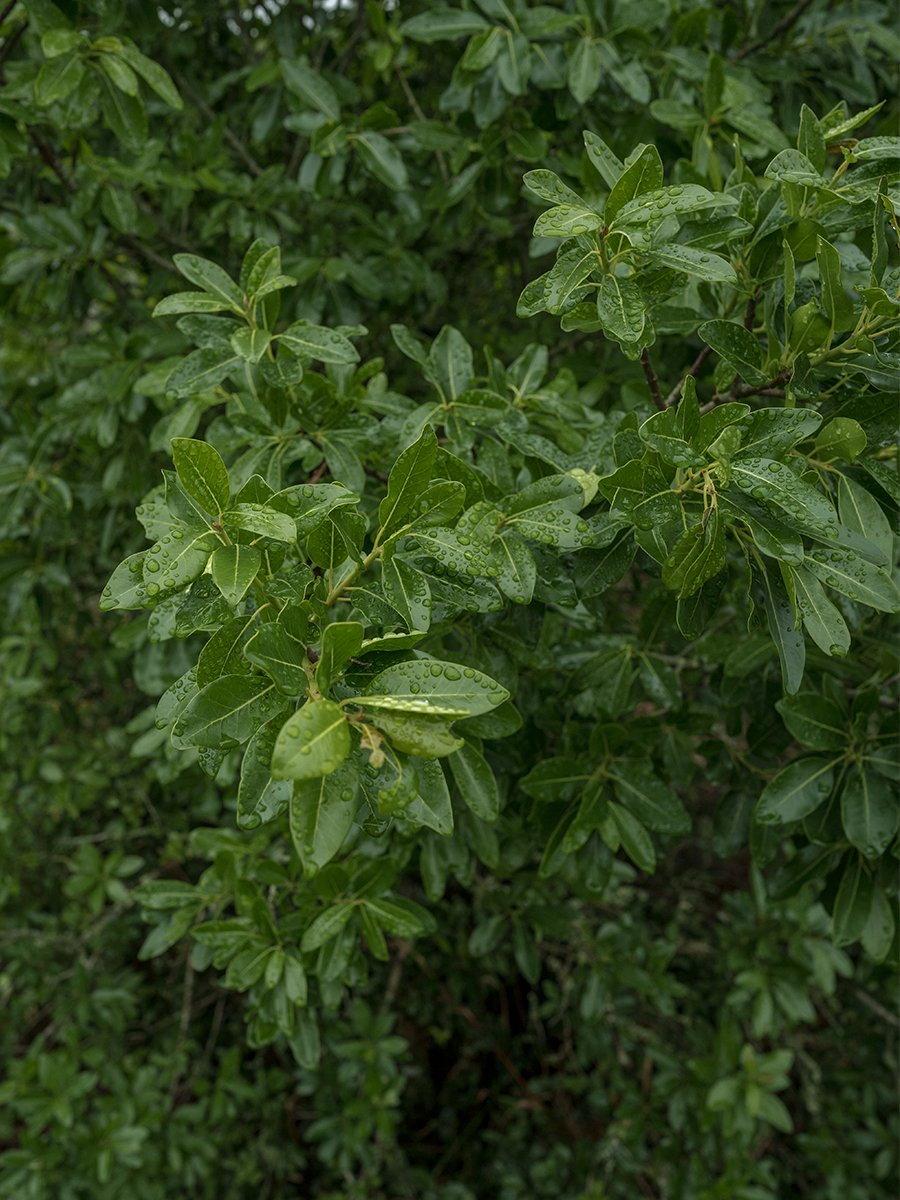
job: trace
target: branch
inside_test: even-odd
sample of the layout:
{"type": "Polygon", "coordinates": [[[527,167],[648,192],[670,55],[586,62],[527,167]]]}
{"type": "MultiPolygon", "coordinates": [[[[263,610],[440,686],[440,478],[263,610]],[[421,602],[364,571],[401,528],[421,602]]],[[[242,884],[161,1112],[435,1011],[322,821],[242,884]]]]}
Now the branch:
{"type": "MultiPolygon", "coordinates": [[[[711,352],[711,347],[705,344],[698,354],[694,362],[686,373],[686,376],[696,377],[706,359],[711,352]]],[[[685,380],[683,377],[675,386],[666,398],[664,406],[669,407],[677,403],[682,393],[685,380]]]]}
{"type": "Polygon", "coordinates": [[[764,37],[745,47],[735,55],[735,61],[741,61],[752,54],[776,40],[794,25],[812,4],[813,0],[798,0],[798,2],[790,12],[785,15],[764,37]]]}
{"type": "Polygon", "coordinates": [[[658,409],[662,410],[666,408],[666,403],[662,395],[658,378],[650,361],[648,349],[645,347],[641,354],[640,362],[654,403],[658,409]]]}
{"type": "Polygon", "coordinates": [[[734,386],[725,393],[716,393],[707,404],[700,409],[702,414],[721,404],[743,399],[750,396],[759,395],[783,399],[785,394],[783,386],[790,376],[790,370],[786,368],[773,379],[760,386],[755,386],[742,384],[734,386]]]}

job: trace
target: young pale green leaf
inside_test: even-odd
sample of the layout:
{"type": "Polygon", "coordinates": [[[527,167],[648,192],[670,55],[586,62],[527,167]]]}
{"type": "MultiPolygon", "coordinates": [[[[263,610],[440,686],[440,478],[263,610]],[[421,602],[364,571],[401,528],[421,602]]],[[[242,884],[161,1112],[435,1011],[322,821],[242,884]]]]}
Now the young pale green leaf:
{"type": "Polygon", "coordinates": [[[213,553],[211,559],[211,572],[213,580],[224,598],[230,605],[238,605],[258,574],[262,560],[262,552],[257,546],[233,545],[231,546],[219,546],[213,553]]]}
{"type": "Polygon", "coordinates": [[[214,447],[205,442],[189,438],[174,438],[171,443],[173,459],[179,481],[186,492],[207,512],[219,515],[227,508],[231,492],[227,468],[221,456],[214,447]]]}
{"type": "Polygon", "coordinates": [[[550,170],[541,169],[526,172],[523,178],[523,182],[530,191],[552,205],[564,204],[584,208],[588,207],[586,201],[563,182],[557,174],[550,170]]]}
{"type": "Polygon", "coordinates": [[[834,780],[833,767],[835,761],[808,756],[790,764],[782,770],[767,784],[759,798],[756,810],[756,821],[765,824],[782,824],[803,819],[816,810],[831,793],[834,780]]]}
{"type": "Polygon", "coordinates": [[[844,831],[850,843],[867,858],[876,858],[885,852],[897,831],[900,820],[900,809],[894,789],[885,777],[864,770],[860,765],[856,764],[851,771],[841,794],[841,817],[844,831]]]}
{"type": "Polygon", "coordinates": [[[312,876],[336,855],[353,825],[354,817],[359,806],[359,778],[356,766],[351,761],[345,761],[328,775],[295,781],[289,804],[289,824],[291,837],[306,876],[312,876]]]}
{"type": "Polygon", "coordinates": [[[337,704],[326,699],[308,702],[290,717],[280,730],[275,743],[272,761],[272,776],[276,779],[306,780],[319,778],[332,772],[346,759],[350,751],[350,733],[344,714],[337,704]]]}
{"type": "Polygon", "coordinates": [[[493,772],[481,753],[469,743],[464,743],[448,759],[452,775],[461,796],[472,813],[481,820],[492,823],[497,820],[500,812],[501,804],[497,782],[493,772]]]}
{"type": "Polygon", "coordinates": [[[509,692],[486,675],[472,668],[435,660],[422,659],[395,664],[378,674],[370,683],[360,701],[367,705],[390,709],[389,701],[395,702],[399,711],[405,704],[409,711],[432,711],[436,715],[474,716],[488,712],[508,699],[509,692]]]}
{"type": "Polygon", "coordinates": [[[172,294],[164,298],[157,303],[151,315],[155,317],[196,313],[215,313],[232,310],[232,305],[227,301],[204,292],[185,291],[172,294]]]}
{"type": "Polygon", "coordinates": [[[738,323],[720,319],[715,319],[702,324],[698,331],[700,337],[724,360],[732,366],[749,385],[761,386],[767,382],[767,377],[762,370],[763,362],[762,350],[757,340],[751,332],[738,323]]]}

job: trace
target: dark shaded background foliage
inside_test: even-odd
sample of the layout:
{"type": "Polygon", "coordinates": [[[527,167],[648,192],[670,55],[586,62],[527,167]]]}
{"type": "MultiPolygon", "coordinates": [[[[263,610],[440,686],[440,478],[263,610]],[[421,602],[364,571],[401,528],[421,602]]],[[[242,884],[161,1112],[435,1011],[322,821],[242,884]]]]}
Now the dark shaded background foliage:
{"type": "MultiPolygon", "coordinates": [[[[108,1196],[535,1197],[797,1197],[860,1200],[895,1194],[896,1113],[892,1084],[897,1023],[888,968],[830,943],[828,918],[812,892],[774,901],[747,849],[713,818],[728,775],[693,785],[694,834],[671,845],[652,878],[621,865],[599,906],[567,875],[536,883],[532,869],[495,876],[464,850],[434,911],[439,931],[359,970],[352,998],[322,1017],[322,1065],[300,1065],[283,1041],[255,1048],[246,1041],[243,999],[179,942],[162,956],[138,959],[147,931],[130,891],[143,878],[194,880],[209,863],[235,872],[252,835],[235,833],[227,791],[156,743],[146,707],[188,664],[180,645],[149,643],[143,621],[100,619],[95,600],[112,566],[137,545],[131,512],[167,462],[167,439],[203,422],[202,406],[174,410],[153,370],[185,347],[171,323],[148,321],[151,305],[176,286],[170,254],[188,249],[235,269],[254,236],[282,242],[286,268],[301,280],[299,316],[368,326],[367,354],[384,354],[394,390],[422,387],[388,337],[395,320],[431,336],[447,321],[509,362],[526,343],[541,340],[580,383],[628,397],[644,387],[638,370],[597,338],[560,334],[555,320],[517,321],[515,296],[541,268],[527,256],[534,209],[522,196],[521,173],[547,163],[578,179],[582,128],[598,129],[623,156],[640,140],[656,142],[665,163],[727,153],[737,131],[767,159],[769,121],[794,135],[802,102],[821,113],[843,98],[853,111],[896,96],[897,37],[889,6],[873,3],[560,2],[541,11],[580,17],[541,42],[550,65],[515,96],[487,70],[460,74],[465,39],[423,44],[403,34],[400,22],[436,6],[363,4],[326,11],[316,4],[87,4],[23,1],[5,6],[0,27],[0,168],[5,174],[0,220],[2,579],[2,872],[0,1195],[19,1198],[108,1196]],[[180,112],[142,83],[147,129],[136,105],[119,114],[105,82],[41,104],[42,34],[70,24],[94,38],[126,36],[171,74],[185,104],[180,112]],[[353,153],[338,155],[279,65],[303,55],[330,80],[350,131],[396,129],[410,183],[396,191],[353,153]],[[744,91],[738,119],[686,125],[659,101],[702,109],[709,55],[719,53],[744,91]],[[603,40],[603,69],[593,86],[571,73],[586,28],[603,40]],[[790,1122],[757,1120],[761,1095],[779,1095],[790,1122]]],[[[768,674],[744,700],[762,736],[773,736],[778,680],[768,674]]],[[[656,355],[671,387],[697,351],[673,336],[656,355]]],[[[889,655],[873,633],[859,654],[889,655]]],[[[887,108],[870,131],[894,132],[887,108]]],[[[561,682],[542,674],[547,705],[561,682]]],[[[505,4],[478,5],[500,20],[505,4]]]]}

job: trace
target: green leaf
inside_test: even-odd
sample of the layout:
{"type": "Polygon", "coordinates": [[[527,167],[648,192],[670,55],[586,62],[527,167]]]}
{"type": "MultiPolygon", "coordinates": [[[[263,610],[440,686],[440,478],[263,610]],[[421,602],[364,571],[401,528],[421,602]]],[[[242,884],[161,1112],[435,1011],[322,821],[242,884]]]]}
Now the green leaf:
{"type": "Polygon", "coordinates": [[[144,581],[143,571],[146,552],[139,552],[128,557],[116,567],[101,594],[99,605],[100,611],[112,611],[116,609],[131,610],[149,607],[154,603],[144,581]]]}
{"type": "Polygon", "coordinates": [[[85,69],[80,58],[74,53],[53,58],[43,64],[34,82],[34,99],[38,107],[45,108],[56,102],[64,99],[74,91],[84,77],[85,69]]]}
{"type": "Polygon", "coordinates": [[[337,854],[353,825],[354,817],[359,806],[357,768],[348,759],[330,773],[319,778],[310,778],[295,781],[289,807],[289,822],[291,837],[305,874],[310,877],[323,867],[337,854]]]}
{"type": "Polygon", "coordinates": [[[803,635],[796,623],[792,604],[779,570],[765,563],[759,575],[769,628],[780,662],[784,689],[790,695],[795,694],[802,684],[806,656],[803,635]]]}
{"type": "Polygon", "coordinates": [[[443,770],[439,762],[425,758],[413,758],[412,762],[418,794],[403,810],[403,817],[417,827],[423,826],[432,829],[441,836],[449,837],[453,833],[454,823],[451,799],[443,770]]]}
{"type": "Polygon", "coordinates": [[[319,949],[338,935],[348,923],[356,911],[354,906],[345,902],[335,904],[321,912],[304,932],[301,941],[301,949],[305,954],[319,949]]]}
{"type": "Polygon", "coordinates": [[[842,524],[868,540],[881,554],[884,566],[891,562],[893,554],[893,536],[890,524],[881,507],[868,491],[859,484],[845,476],[841,475],[838,482],[838,512],[842,524]]]}
{"type": "Polygon", "coordinates": [[[838,533],[838,518],[830,500],[812,485],[799,477],[788,465],[769,458],[749,456],[737,459],[732,465],[732,480],[739,488],[771,508],[791,525],[831,540],[838,533]]]}
{"type": "Polygon", "coordinates": [[[859,764],[855,764],[844,786],[841,798],[841,817],[844,831],[850,843],[867,858],[876,858],[886,851],[897,831],[900,811],[894,787],[881,775],[867,773],[859,764]]]}
{"type": "Polygon", "coordinates": [[[395,530],[401,527],[406,516],[412,510],[424,489],[431,480],[437,445],[436,435],[430,426],[426,426],[419,438],[399,455],[390,472],[386,495],[379,505],[379,540],[383,541],[395,530]]]}
{"type": "Polygon", "coordinates": [[[851,418],[838,417],[829,421],[820,431],[816,440],[816,456],[827,462],[836,459],[841,459],[851,462],[865,449],[867,438],[865,431],[857,421],[851,418]]]}
{"type": "Polygon", "coordinates": [[[429,377],[439,389],[445,402],[455,400],[469,389],[474,375],[472,351],[466,340],[458,330],[451,326],[444,326],[435,339],[428,354],[429,377]]]}
{"type": "Polygon", "coordinates": [[[262,561],[262,551],[254,546],[235,545],[231,546],[221,546],[213,552],[211,560],[211,572],[213,580],[226,601],[232,605],[236,605],[241,601],[257,575],[262,561]]]}
{"type": "Polygon", "coordinates": [[[815,644],[827,655],[843,656],[849,651],[851,639],[845,620],[837,608],[828,598],[815,576],[801,566],[791,568],[797,604],[805,629],[815,644]]]}
{"type": "Polygon", "coordinates": [[[297,321],[278,336],[279,341],[294,354],[337,365],[352,365],[359,361],[359,353],[346,336],[336,331],[304,321],[297,321]]]}
{"type": "Polygon", "coordinates": [[[249,741],[242,760],[237,797],[237,824],[242,829],[249,830],[273,820],[287,808],[292,792],[292,782],[287,780],[273,780],[271,773],[271,760],[279,725],[277,718],[271,720],[261,726],[249,741]]]}
{"type": "Polygon", "coordinates": [[[302,695],[306,690],[309,682],[304,666],[307,658],[307,640],[309,636],[309,621],[305,612],[295,604],[288,604],[279,615],[278,621],[262,625],[248,642],[243,651],[247,661],[263,669],[272,679],[280,691],[290,696],[302,695]]]}
{"type": "Polygon", "coordinates": [[[795,739],[808,748],[820,750],[839,750],[845,747],[849,739],[849,732],[844,716],[836,703],[817,693],[807,692],[779,700],[775,706],[781,715],[787,728],[795,739]]]}
{"type": "Polygon", "coordinates": [[[691,827],[691,820],[686,810],[674,792],[657,777],[650,765],[634,761],[608,771],[609,778],[613,781],[619,803],[644,825],[655,831],[677,834],[687,833],[691,827]]]}
{"type": "Polygon", "coordinates": [[[373,712],[367,714],[367,720],[388,736],[391,744],[395,749],[415,757],[440,758],[452,754],[462,745],[462,739],[453,734],[450,728],[451,718],[421,712],[399,711],[388,711],[378,708],[373,712]]]}
{"type": "Polygon", "coordinates": [[[524,173],[523,180],[527,188],[542,199],[553,205],[566,204],[577,207],[588,208],[587,204],[581,196],[566,185],[554,171],[539,169],[524,173]]]}
{"type": "Polygon", "coordinates": [[[822,237],[817,237],[816,258],[819,269],[822,305],[833,329],[838,332],[844,332],[852,329],[856,323],[853,303],[841,283],[841,262],[840,255],[836,247],[822,237]]]}
{"type": "Polygon", "coordinates": [[[319,778],[335,770],[347,757],[350,751],[350,733],[344,714],[338,705],[331,700],[310,700],[289,718],[282,727],[275,742],[272,763],[272,778],[302,780],[319,778]]]}
{"type": "Polygon", "coordinates": [[[236,368],[241,365],[242,360],[235,354],[229,345],[227,349],[220,345],[197,350],[188,355],[170,374],[166,382],[166,390],[177,396],[191,396],[214,388],[236,368]]]}
{"type": "Polygon", "coordinates": [[[152,596],[176,591],[200,577],[204,572],[211,555],[222,543],[209,529],[195,526],[180,525],[172,529],[171,533],[150,547],[144,559],[144,579],[148,594],[152,596]]]}
{"type": "Polygon", "coordinates": [[[737,277],[731,264],[724,258],[714,253],[676,244],[665,244],[651,246],[647,252],[652,261],[682,273],[697,277],[708,282],[720,282],[737,283],[737,277]]]}
{"type": "Polygon", "coordinates": [[[767,377],[762,370],[763,362],[762,350],[757,340],[751,332],[738,323],[719,319],[715,319],[702,324],[698,331],[700,337],[724,360],[736,370],[747,383],[753,386],[763,386],[767,381],[767,377]]]}
{"type": "Polygon", "coordinates": [[[230,311],[232,307],[230,303],[204,292],[185,291],[171,294],[157,303],[151,315],[155,317],[195,313],[216,313],[224,311],[230,311]]]}
{"type": "Polygon", "coordinates": [[[651,873],[655,870],[656,856],[652,840],[643,824],[626,809],[612,801],[608,801],[608,811],[621,842],[622,847],[635,864],[643,871],[651,873]]]}
{"type": "Polygon", "coordinates": [[[229,533],[241,530],[280,542],[293,543],[297,538],[297,527],[292,517],[270,506],[248,502],[234,505],[222,514],[221,520],[223,525],[229,533]]]}
{"type": "Polygon", "coordinates": [[[656,192],[662,187],[664,176],[662,163],[657,148],[652,145],[645,145],[635,159],[626,167],[612,188],[604,210],[604,222],[612,226],[618,213],[631,201],[649,192],[656,192]]]}
{"type": "Polygon", "coordinates": [[[340,120],[341,113],[340,104],[333,88],[320,73],[299,60],[282,58],[279,63],[282,77],[287,88],[312,108],[323,114],[329,121],[336,122],[340,120]]]}
{"type": "Polygon", "coordinates": [[[117,52],[128,64],[169,107],[175,110],[180,110],[184,107],[181,98],[169,74],[156,62],[145,56],[129,38],[120,38],[117,52]]]}
{"type": "Polygon", "coordinates": [[[224,270],[212,261],[192,254],[180,253],[172,257],[179,272],[193,284],[209,294],[226,303],[239,314],[243,312],[243,296],[239,287],[224,270]]]}
{"type": "Polygon", "coordinates": [[[391,555],[382,559],[382,586],[386,598],[402,617],[409,630],[426,630],[430,627],[432,602],[430,587],[426,577],[414,567],[398,557],[391,555]]]}
{"type": "Polygon", "coordinates": [[[231,492],[227,468],[218,451],[206,442],[188,438],[174,438],[171,443],[173,459],[180,483],[189,496],[193,499],[207,512],[220,515],[227,507],[231,492]]]}
{"type": "Polygon", "coordinates": [[[817,549],[806,555],[804,564],[807,570],[834,590],[876,610],[891,613],[900,611],[900,590],[886,571],[849,550],[835,549],[829,551],[817,549]]]}
{"type": "Polygon", "coordinates": [[[597,293],[597,313],[605,332],[619,342],[638,344],[644,332],[647,307],[643,294],[637,284],[611,275],[604,275],[597,293]]]}
{"type": "Polygon", "coordinates": [[[832,937],[836,946],[847,945],[857,940],[865,928],[871,911],[873,894],[871,877],[863,857],[856,853],[848,855],[835,898],[832,915],[832,937]]]}
{"type": "Polygon", "coordinates": [[[534,237],[563,238],[567,239],[601,228],[604,223],[603,218],[588,208],[562,204],[548,210],[537,218],[533,230],[534,237]]]}
{"type": "Polygon", "coordinates": [[[676,591],[681,598],[690,596],[700,589],[706,581],[720,572],[725,565],[726,555],[724,524],[719,515],[718,509],[710,509],[705,520],[690,528],[681,536],[663,566],[662,576],[665,586],[676,591]]]}
{"type": "Polygon", "coordinates": [[[625,170],[625,166],[604,141],[597,135],[589,131],[584,131],[583,136],[586,151],[590,161],[600,174],[609,188],[614,186],[625,170]]]}
{"type": "Polygon", "coordinates": [[[369,684],[360,701],[366,706],[390,710],[429,713],[435,715],[462,717],[483,714],[503,703],[509,696],[508,691],[486,675],[474,669],[436,660],[421,659],[395,664],[378,674],[369,684]]]}
{"type": "Polygon", "coordinates": [[[410,184],[405,164],[399,150],[383,135],[373,131],[365,131],[356,135],[353,143],[363,163],[374,176],[390,188],[396,191],[406,190],[410,184]]]}
{"type": "Polygon", "coordinates": [[[247,741],[261,725],[282,709],[284,701],[268,680],[258,676],[236,675],[224,675],[210,683],[195,696],[177,718],[172,733],[175,744],[214,748],[247,741]]]}
{"type": "Polygon", "coordinates": [[[364,627],[361,623],[355,621],[333,622],[326,626],[322,634],[320,656],[316,669],[316,684],[323,693],[329,689],[351,659],[360,652],[363,643],[364,627]]]}
{"type": "Polygon", "coordinates": [[[472,813],[481,820],[491,823],[497,820],[500,813],[501,803],[496,779],[493,772],[481,753],[469,743],[465,743],[449,757],[448,762],[456,785],[462,798],[472,813]]]}
{"type": "Polygon", "coordinates": [[[617,229],[629,229],[653,222],[659,222],[668,217],[718,207],[734,207],[736,202],[735,198],[721,194],[715,194],[700,185],[689,184],[669,186],[637,195],[620,209],[610,224],[617,229]]]}
{"type": "Polygon", "coordinates": [[[756,821],[765,824],[781,824],[801,820],[816,810],[830,794],[834,783],[833,767],[835,761],[808,756],[792,763],[779,772],[765,787],[759,799],[756,810],[756,821]]]}
{"type": "Polygon", "coordinates": [[[513,535],[497,538],[493,543],[494,554],[499,570],[496,581],[503,594],[514,603],[526,605],[531,602],[537,578],[537,570],[533,554],[524,541],[513,535]]]}
{"type": "Polygon", "coordinates": [[[399,33],[416,41],[427,43],[453,39],[478,33],[490,27],[488,22],[476,13],[434,4],[426,11],[411,18],[402,24],[399,33]]]}
{"type": "Polygon", "coordinates": [[[586,37],[578,39],[576,47],[569,61],[567,76],[567,85],[574,99],[580,104],[585,103],[597,90],[600,84],[602,65],[602,56],[597,43],[586,37]]]}

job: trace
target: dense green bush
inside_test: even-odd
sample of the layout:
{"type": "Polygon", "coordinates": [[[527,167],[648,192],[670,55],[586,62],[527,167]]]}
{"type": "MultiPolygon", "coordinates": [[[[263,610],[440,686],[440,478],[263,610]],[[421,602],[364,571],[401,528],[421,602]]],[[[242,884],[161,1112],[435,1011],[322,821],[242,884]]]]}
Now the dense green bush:
{"type": "Polygon", "coordinates": [[[897,730],[896,574],[900,161],[894,64],[900,46],[887,5],[643,0],[230,6],[18,1],[0,13],[2,560],[2,1045],[0,1195],[19,1198],[246,1196],[742,1200],[873,1200],[896,1192],[897,730]]]}

